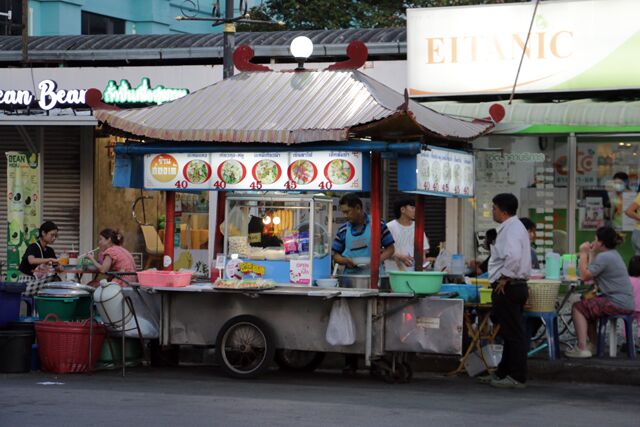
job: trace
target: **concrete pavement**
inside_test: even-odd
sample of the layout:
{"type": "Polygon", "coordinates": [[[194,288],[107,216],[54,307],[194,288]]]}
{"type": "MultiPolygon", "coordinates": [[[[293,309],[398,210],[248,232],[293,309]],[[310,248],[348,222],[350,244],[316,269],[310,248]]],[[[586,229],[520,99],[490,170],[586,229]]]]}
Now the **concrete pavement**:
{"type": "Polygon", "coordinates": [[[295,375],[274,370],[257,380],[235,380],[224,377],[217,368],[195,367],[130,369],[126,378],[121,378],[118,371],[104,371],[89,375],[85,374],[55,375],[40,373],[0,375],[0,426],[72,427],[77,426],[279,426],[462,426],[473,425],[518,426],[539,425],[588,426],[592,425],[637,426],[637,403],[640,399],[640,388],[628,386],[591,385],[533,380],[525,390],[497,390],[464,377],[445,377],[441,375],[418,373],[411,384],[390,385],[373,379],[363,372],[354,377],[345,377],[335,370],[324,370],[313,374],[295,375]],[[63,384],[44,385],[47,380],[63,384]]]}

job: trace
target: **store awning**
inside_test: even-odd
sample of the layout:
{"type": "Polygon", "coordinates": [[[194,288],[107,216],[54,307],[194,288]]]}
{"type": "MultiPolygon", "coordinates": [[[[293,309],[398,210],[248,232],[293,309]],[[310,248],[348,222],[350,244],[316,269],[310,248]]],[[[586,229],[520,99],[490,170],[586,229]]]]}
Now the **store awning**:
{"type": "Polygon", "coordinates": [[[70,109],[59,110],[54,109],[45,114],[20,114],[4,112],[0,112],[0,126],[92,126],[96,126],[98,122],[88,111],[76,112],[70,109]]]}
{"type": "MultiPolygon", "coordinates": [[[[510,105],[506,102],[500,102],[505,108],[507,116],[490,132],[497,134],[537,134],[600,133],[640,133],[640,101],[619,101],[611,102],[589,99],[580,99],[563,102],[539,103],[523,101],[515,101],[510,105]]],[[[497,102],[472,103],[450,102],[427,102],[422,105],[444,114],[463,119],[468,119],[472,117],[487,117],[490,107],[497,102]]]]}
{"type": "Polygon", "coordinates": [[[258,72],[245,72],[202,89],[167,104],[134,110],[95,110],[94,114],[96,118],[114,128],[140,137],[166,141],[174,141],[283,143],[288,144],[322,141],[346,141],[354,137],[366,137],[386,141],[419,139],[424,136],[432,139],[470,141],[491,130],[494,124],[490,121],[454,118],[420,105],[356,70],[342,71],[258,72]]]}

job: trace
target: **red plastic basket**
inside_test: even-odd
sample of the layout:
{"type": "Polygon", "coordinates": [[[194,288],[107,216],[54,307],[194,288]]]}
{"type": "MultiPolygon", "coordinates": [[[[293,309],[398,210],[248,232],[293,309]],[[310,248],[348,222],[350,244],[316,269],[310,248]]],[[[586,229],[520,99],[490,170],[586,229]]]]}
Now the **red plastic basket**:
{"type": "Polygon", "coordinates": [[[36,337],[38,342],[40,363],[43,371],[58,373],[65,373],[84,372],[93,369],[100,355],[106,332],[104,325],[93,323],[93,336],[91,354],[91,359],[89,362],[89,346],[90,324],[88,319],[81,322],[69,322],[59,321],[57,314],[51,313],[46,316],[44,320],[35,322],[36,337]],[[54,318],[55,322],[47,321],[54,318]]]}
{"type": "Polygon", "coordinates": [[[190,284],[192,276],[191,272],[158,271],[158,270],[148,270],[144,271],[141,271],[137,273],[139,283],[143,286],[154,287],[185,287],[190,284]]]}

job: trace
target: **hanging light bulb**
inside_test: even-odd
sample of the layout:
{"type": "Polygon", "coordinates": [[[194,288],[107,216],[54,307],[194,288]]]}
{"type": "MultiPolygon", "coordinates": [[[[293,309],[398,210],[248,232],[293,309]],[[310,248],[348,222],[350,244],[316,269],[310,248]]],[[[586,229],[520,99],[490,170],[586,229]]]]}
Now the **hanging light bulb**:
{"type": "Polygon", "coordinates": [[[279,216],[274,216],[273,219],[273,224],[276,225],[280,224],[281,220],[279,216]]]}
{"type": "Polygon", "coordinates": [[[271,217],[269,215],[265,215],[267,216],[264,216],[262,220],[263,224],[267,225],[271,223],[271,217]]]}

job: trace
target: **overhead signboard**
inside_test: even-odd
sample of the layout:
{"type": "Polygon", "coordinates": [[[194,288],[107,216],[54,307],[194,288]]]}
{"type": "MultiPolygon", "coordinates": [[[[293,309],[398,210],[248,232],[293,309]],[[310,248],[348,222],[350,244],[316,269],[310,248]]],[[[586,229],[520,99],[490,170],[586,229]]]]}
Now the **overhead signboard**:
{"type": "Polygon", "coordinates": [[[235,153],[181,153],[149,154],[144,156],[144,184],[146,189],[171,190],[217,190],[221,191],[244,190],[265,191],[269,190],[286,191],[366,191],[368,187],[367,170],[369,162],[360,152],[324,151],[320,152],[311,152],[235,153]]]}
{"type": "Polygon", "coordinates": [[[161,85],[155,87],[151,87],[150,78],[144,77],[138,86],[132,87],[128,80],[124,79],[118,84],[113,80],[109,81],[103,93],[103,102],[108,103],[121,105],[132,104],[154,104],[158,105],[178,99],[189,94],[189,90],[185,88],[167,88],[161,85]]]}
{"type": "Polygon", "coordinates": [[[403,156],[398,159],[398,191],[452,197],[473,197],[475,188],[474,183],[474,158],[472,153],[430,146],[415,156],[403,156]]]}
{"type": "Polygon", "coordinates": [[[30,90],[22,89],[16,89],[0,90],[0,108],[4,105],[18,107],[30,107],[37,99],[37,105],[43,110],[50,110],[58,106],[76,106],[85,104],[86,89],[69,89],[67,90],[59,89],[55,81],[47,79],[39,82],[38,86],[39,92],[36,94],[30,90]]]}
{"type": "MultiPolygon", "coordinates": [[[[410,95],[416,97],[434,97],[508,93],[512,90],[536,2],[527,3],[437,8],[407,9],[407,39],[408,85],[410,95]]],[[[547,1],[539,3],[517,85],[517,92],[575,91],[640,88],[640,25],[640,0],[573,0],[569,1],[547,1]]]]}
{"type": "MultiPolygon", "coordinates": [[[[60,89],[56,81],[46,78],[38,83],[36,92],[28,89],[0,89],[0,108],[7,106],[15,108],[23,108],[36,106],[43,110],[47,111],[57,107],[86,107],[86,94],[89,89],[60,89]]],[[[113,79],[108,82],[103,94],[103,101],[106,103],[123,105],[130,104],[154,104],[159,105],[186,96],[190,90],[183,88],[167,88],[161,85],[151,87],[149,78],[144,77],[138,87],[132,87],[128,81],[123,79],[118,85],[113,79]]]]}

